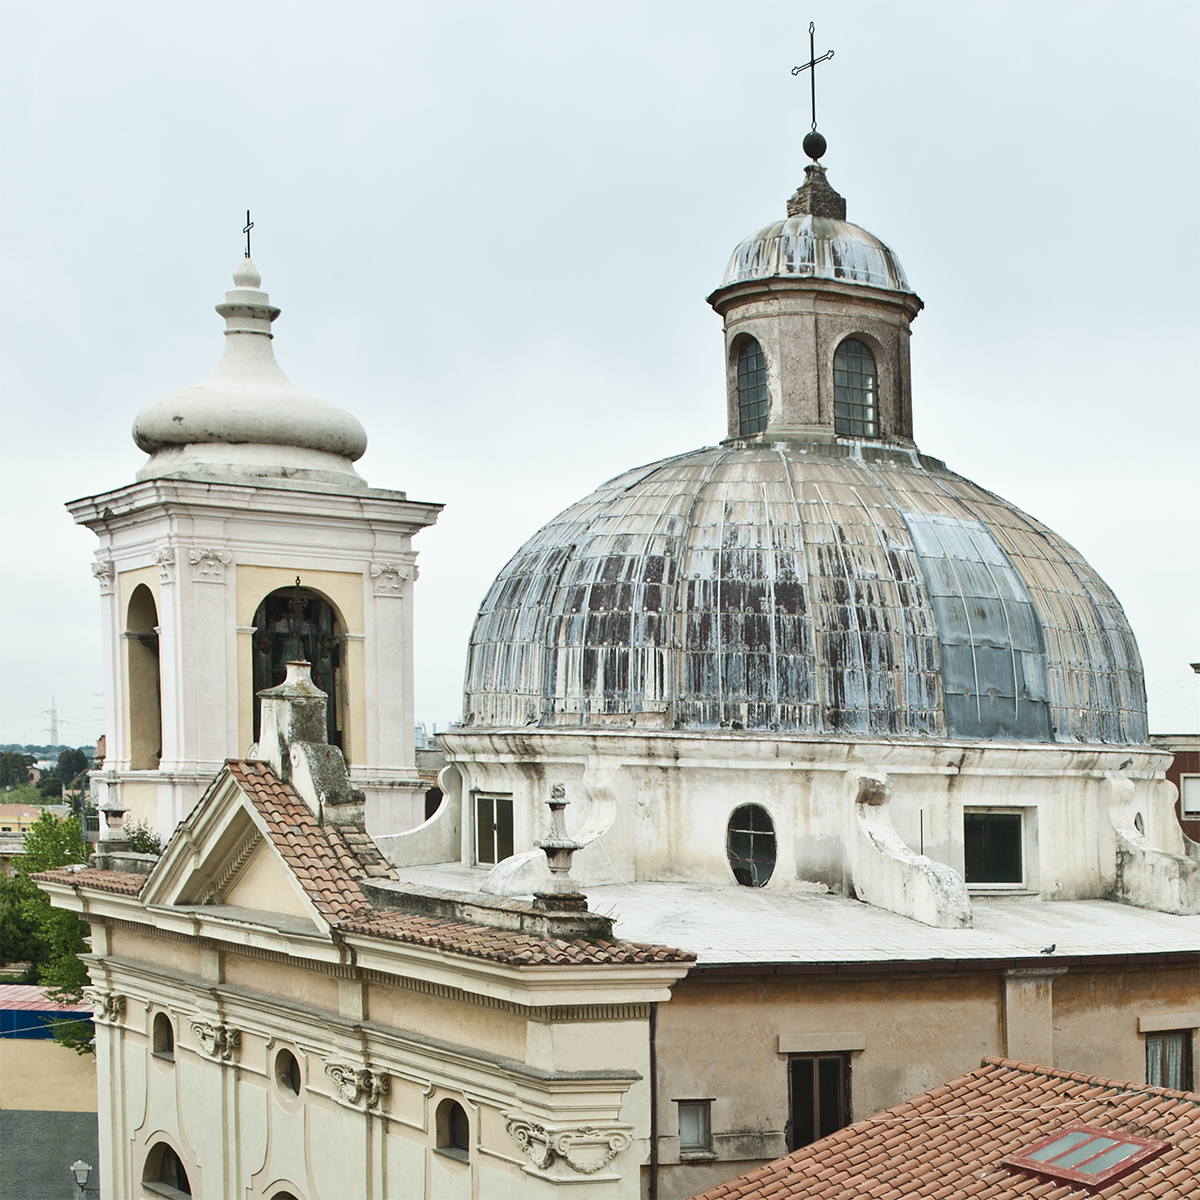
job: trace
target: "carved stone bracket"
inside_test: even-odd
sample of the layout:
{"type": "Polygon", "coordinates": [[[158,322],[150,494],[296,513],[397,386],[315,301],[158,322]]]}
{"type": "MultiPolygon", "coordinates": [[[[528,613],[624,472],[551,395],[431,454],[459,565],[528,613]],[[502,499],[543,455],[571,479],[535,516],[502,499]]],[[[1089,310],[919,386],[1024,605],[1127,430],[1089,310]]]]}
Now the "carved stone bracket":
{"type": "Polygon", "coordinates": [[[93,1020],[103,1023],[116,1023],[126,1010],[127,1001],[124,995],[104,991],[94,988],[88,988],[83,990],[83,997],[93,1008],[93,1020]]]}
{"type": "Polygon", "coordinates": [[[586,1126],[548,1128],[517,1114],[507,1114],[506,1130],[535,1169],[540,1172],[548,1171],[559,1161],[578,1174],[593,1175],[603,1170],[616,1156],[633,1144],[627,1127],[610,1126],[605,1128],[586,1126]]]}
{"type": "Polygon", "coordinates": [[[114,593],[115,579],[115,571],[113,562],[109,559],[102,559],[91,564],[91,570],[99,585],[101,595],[110,595],[114,593]]]}
{"type": "Polygon", "coordinates": [[[194,548],[188,551],[188,559],[192,569],[193,582],[225,583],[225,567],[233,561],[231,552],[217,548],[208,548],[194,548]]]}
{"type": "Polygon", "coordinates": [[[200,1042],[205,1054],[219,1061],[228,1062],[232,1061],[240,1049],[241,1043],[241,1032],[222,1024],[214,1024],[194,1019],[189,1027],[200,1042]]]}
{"type": "Polygon", "coordinates": [[[400,597],[403,592],[403,585],[406,581],[418,579],[418,571],[414,562],[388,562],[373,563],[370,568],[371,578],[375,581],[374,594],[378,597],[400,597]]]}
{"type": "Polygon", "coordinates": [[[376,1108],[390,1091],[390,1080],[386,1073],[365,1068],[359,1068],[337,1063],[328,1063],[325,1068],[326,1075],[335,1083],[340,1099],[347,1104],[365,1109],[376,1108]]]}
{"type": "Polygon", "coordinates": [[[160,584],[173,584],[176,580],[176,554],[173,547],[167,546],[159,548],[155,556],[155,563],[158,565],[160,584]]]}

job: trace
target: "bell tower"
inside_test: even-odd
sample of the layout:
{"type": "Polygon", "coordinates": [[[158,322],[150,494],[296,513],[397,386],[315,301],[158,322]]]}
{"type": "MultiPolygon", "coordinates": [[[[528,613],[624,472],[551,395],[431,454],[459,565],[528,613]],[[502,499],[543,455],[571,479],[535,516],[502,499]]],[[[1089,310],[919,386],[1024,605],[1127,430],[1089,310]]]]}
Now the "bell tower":
{"type": "Polygon", "coordinates": [[[283,682],[289,659],[309,660],[317,685],[329,694],[328,740],[343,749],[354,786],[365,792],[367,821],[373,832],[399,832],[424,819],[423,790],[415,765],[412,671],[412,595],[417,572],[412,536],[435,521],[442,505],[410,501],[403,492],[371,488],[353,467],[368,444],[363,427],[350,413],[293,385],[274,360],[272,325],[281,312],[261,289],[261,277],[247,254],[217,310],[226,322],[224,354],[206,380],[153,401],[136,416],[133,439],[150,456],[132,484],[67,504],[76,522],[93,529],[99,541],[92,569],[100,588],[104,650],[107,754],[101,780],[101,805],[148,823],[166,837],[190,810],[227,757],[242,756],[258,738],[260,691],[283,682]]]}

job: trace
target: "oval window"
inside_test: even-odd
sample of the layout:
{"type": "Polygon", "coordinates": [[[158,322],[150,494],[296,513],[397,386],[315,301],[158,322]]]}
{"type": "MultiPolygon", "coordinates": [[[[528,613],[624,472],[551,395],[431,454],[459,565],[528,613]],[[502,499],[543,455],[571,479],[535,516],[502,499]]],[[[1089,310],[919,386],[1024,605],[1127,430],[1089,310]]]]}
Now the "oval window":
{"type": "Polygon", "coordinates": [[[302,1083],[299,1063],[295,1055],[285,1049],[280,1051],[275,1060],[275,1073],[277,1082],[285,1091],[296,1095],[300,1094],[302,1083]]]}
{"type": "Polygon", "coordinates": [[[765,885],[772,875],[776,859],[776,839],[772,820],[766,809],[758,805],[749,804],[738,807],[730,817],[727,836],[727,852],[730,865],[737,882],[745,886],[760,887],[765,885]]]}

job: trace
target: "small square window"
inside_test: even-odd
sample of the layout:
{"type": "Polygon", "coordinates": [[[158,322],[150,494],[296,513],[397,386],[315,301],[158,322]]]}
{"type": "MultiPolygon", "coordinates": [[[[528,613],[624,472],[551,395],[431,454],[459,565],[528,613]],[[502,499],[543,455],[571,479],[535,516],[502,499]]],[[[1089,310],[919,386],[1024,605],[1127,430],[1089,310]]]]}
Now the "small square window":
{"type": "Polygon", "coordinates": [[[680,1147],[681,1154],[698,1153],[710,1153],[712,1148],[711,1135],[711,1100],[677,1100],[680,1147]]]}
{"type": "Polygon", "coordinates": [[[1200,817],[1200,775],[1191,774],[1181,776],[1180,783],[1181,810],[1184,815],[1200,817]]]}
{"type": "Polygon", "coordinates": [[[1004,811],[968,811],[964,811],[964,861],[966,883],[973,886],[1023,886],[1025,881],[1024,860],[1024,820],[1022,812],[1004,811]]]}
{"type": "Polygon", "coordinates": [[[1148,1084],[1183,1091],[1192,1091],[1192,1031],[1165,1031],[1146,1035],[1146,1080],[1148,1084]]]}

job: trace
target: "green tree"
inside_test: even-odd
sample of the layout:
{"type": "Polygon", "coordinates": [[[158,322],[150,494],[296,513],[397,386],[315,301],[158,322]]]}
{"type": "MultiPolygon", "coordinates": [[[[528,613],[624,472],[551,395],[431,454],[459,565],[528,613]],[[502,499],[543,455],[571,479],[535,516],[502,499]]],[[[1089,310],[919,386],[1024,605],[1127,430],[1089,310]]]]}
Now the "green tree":
{"type": "Polygon", "coordinates": [[[0,787],[6,788],[29,783],[29,769],[35,761],[32,755],[21,753],[5,751],[0,754],[0,787]]]}
{"type": "Polygon", "coordinates": [[[0,967],[15,962],[27,962],[32,965],[20,982],[28,982],[33,972],[32,964],[46,957],[47,948],[41,938],[37,926],[24,909],[25,894],[19,879],[0,877],[0,967]]]}
{"type": "MultiPolygon", "coordinates": [[[[89,981],[87,969],[79,955],[87,952],[88,926],[69,911],[52,907],[48,897],[29,877],[39,872],[87,860],[89,852],[78,818],[60,820],[51,813],[45,812],[24,834],[24,852],[17,877],[21,893],[21,910],[34,928],[41,944],[39,957],[34,961],[31,980],[45,987],[53,999],[66,1003],[77,1003],[89,981]]],[[[84,1021],[65,1021],[55,1024],[54,1039],[82,1053],[91,1053],[93,1046],[90,1028],[84,1021]]]]}
{"type": "Polygon", "coordinates": [[[89,759],[82,749],[76,748],[67,748],[59,753],[56,766],[55,773],[64,786],[69,786],[78,775],[89,768],[89,759]]]}

